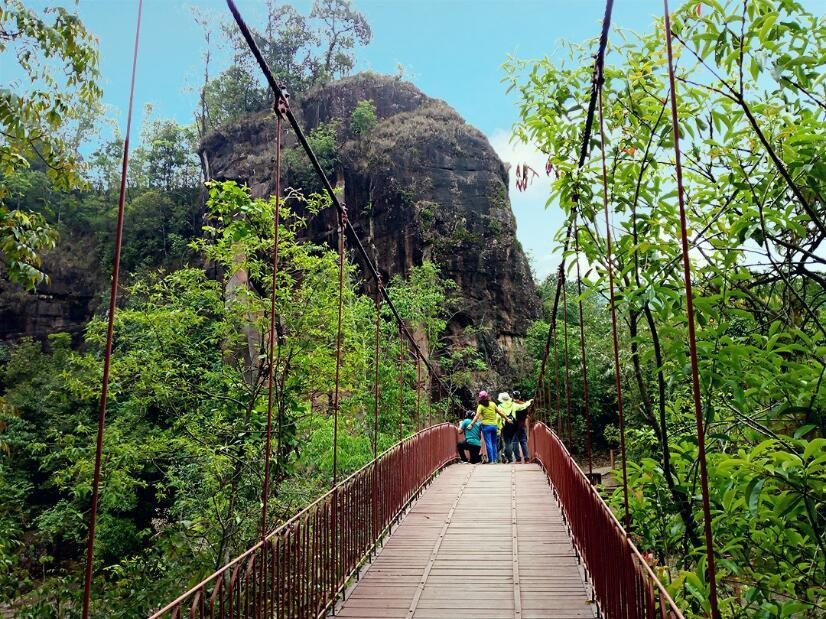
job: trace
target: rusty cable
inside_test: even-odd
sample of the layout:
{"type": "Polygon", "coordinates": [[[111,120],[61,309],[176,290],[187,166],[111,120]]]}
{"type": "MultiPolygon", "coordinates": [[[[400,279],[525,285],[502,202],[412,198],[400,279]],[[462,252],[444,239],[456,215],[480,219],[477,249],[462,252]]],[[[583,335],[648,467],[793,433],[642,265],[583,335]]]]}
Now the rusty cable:
{"type": "Polygon", "coordinates": [[[422,429],[423,421],[420,408],[421,392],[420,356],[416,353],[416,416],[418,429],[422,429]]]}
{"type": "Polygon", "coordinates": [[[565,388],[566,412],[566,418],[568,441],[571,451],[573,449],[571,411],[570,390],[570,378],[569,359],[568,336],[567,287],[563,278],[562,294],[563,300],[563,328],[564,350],[565,388]]]}
{"type": "Polygon", "coordinates": [[[404,355],[404,348],[405,342],[402,331],[401,324],[399,324],[399,398],[399,441],[403,440],[404,434],[404,355]]]}
{"type": "MultiPolygon", "coordinates": [[[[586,161],[591,140],[594,112],[596,103],[598,75],[601,75],[610,27],[613,7],[613,0],[606,0],[606,4],[597,52],[595,56],[590,95],[577,169],[582,168],[586,161]]],[[[543,381],[552,338],[552,333],[556,326],[556,319],[562,286],[565,276],[564,272],[565,256],[568,251],[570,238],[572,230],[572,222],[569,221],[566,231],[562,252],[563,257],[557,269],[557,278],[548,333],[546,338],[540,370],[539,385],[543,381]]],[[[574,197],[574,203],[579,198],[574,197]]]]}
{"type": "Polygon", "coordinates": [[[432,394],[431,390],[432,380],[429,370],[427,373],[427,378],[425,383],[427,398],[428,427],[432,426],[432,394]]]}
{"type": "Polygon", "coordinates": [[[715,562],[712,531],[705,442],[704,420],[702,414],[701,392],[696,342],[695,323],[687,227],[679,136],[679,121],[677,105],[673,59],[671,23],[668,6],[668,0],[664,0],[664,21],[671,106],[676,178],[680,220],[680,228],[689,348],[694,409],[696,423],[703,512],[710,605],[713,619],[719,619],[720,615],[718,601],[715,562]]]}
{"type": "Polygon", "coordinates": [[[604,116],[602,90],[603,78],[600,85],[599,100],[599,115],[603,193],[603,202],[606,232],[606,256],[609,281],[609,293],[612,328],[612,336],[615,382],[617,395],[617,405],[620,435],[620,443],[622,463],[624,518],[624,524],[626,532],[630,532],[631,523],[628,496],[628,487],[626,457],[625,429],[620,365],[619,358],[618,328],[617,324],[613,267],[611,229],[610,225],[607,171],[605,143],[604,116]]]}
{"type": "Polygon", "coordinates": [[[574,219],[575,256],[577,281],[579,328],[582,378],[584,405],[584,413],[586,428],[585,443],[588,465],[589,475],[593,475],[591,431],[589,399],[585,338],[581,277],[579,259],[578,220],[575,212],[574,219]]]}
{"type": "Polygon", "coordinates": [[[337,328],[335,354],[335,380],[333,406],[334,418],[332,444],[333,458],[332,464],[333,472],[332,487],[333,491],[332,510],[332,536],[333,556],[338,558],[334,560],[335,586],[339,585],[339,570],[342,562],[340,555],[342,548],[338,533],[339,524],[338,463],[337,459],[338,445],[338,426],[340,403],[340,380],[341,358],[342,330],[343,293],[344,285],[344,223],[346,219],[346,211],[339,214],[338,239],[338,291],[337,328]]]}
{"type": "Polygon", "coordinates": [[[560,403],[559,394],[560,390],[559,386],[558,363],[558,353],[557,332],[554,328],[553,333],[554,365],[554,392],[555,407],[557,415],[557,433],[560,438],[563,436],[562,415],[562,409],[560,403]]]}
{"type": "MultiPolygon", "coordinates": [[[[274,393],[274,375],[276,360],[276,302],[278,267],[278,250],[280,215],[280,201],[281,129],[281,106],[286,104],[286,99],[279,99],[275,107],[276,119],[275,177],[275,202],[273,214],[272,278],[272,284],[270,310],[268,353],[268,393],[265,450],[265,472],[263,485],[261,531],[262,540],[266,535],[268,528],[268,502],[270,486],[271,448],[272,418],[274,393]]],[[[278,449],[281,450],[281,422],[279,413],[278,449]]]]}
{"type": "Polygon", "coordinates": [[[382,283],[380,278],[378,285],[375,300],[376,312],[375,335],[374,372],[374,392],[373,447],[373,458],[376,459],[378,455],[377,447],[378,437],[379,395],[380,397],[379,378],[380,348],[381,326],[381,291],[382,283]]]}
{"type": "Polygon", "coordinates": [[[333,487],[338,483],[337,456],[338,440],[337,442],[340,401],[340,377],[342,350],[342,323],[345,255],[344,228],[346,220],[346,214],[340,214],[339,218],[338,239],[338,296],[337,319],[337,329],[335,353],[335,380],[333,405],[334,413],[333,442],[333,487]]]}
{"type": "MultiPolygon", "coordinates": [[[[268,361],[267,384],[268,392],[265,449],[265,471],[262,494],[261,539],[265,540],[268,530],[268,502],[270,491],[272,419],[274,392],[274,376],[276,361],[276,302],[278,267],[278,250],[280,215],[280,197],[281,187],[280,183],[281,161],[281,116],[283,112],[282,107],[287,105],[286,99],[279,99],[274,106],[276,114],[276,136],[274,181],[275,187],[275,202],[273,216],[272,270],[270,314],[268,337],[268,361]]],[[[278,426],[278,449],[280,454],[282,442],[282,416],[279,411],[278,426]]],[[[266,580],[266,562],[260,573],[262,581],[266,580]]]]}
{"type": "MultiPolygon", "coordinates": [[[[292,110],[288,108],[284,115],[288,121],[300,145],[307,155],[313,168],[332,204],[340,217],[344,217],[344,227],[357,252],[374,281],[378,281],[381,275],[377,265],[369,255],[351,222],[346,216],[346,208],[339,198],[308,141],[292,110]]],[[[226,0],[227,5],[243,37],[270,87],[278,98],[283,96],[283,89],[277,82],[246,23],[238,10],[234,0],[226,0]]],[[[386,288],[382,288],[381,293],[405,336],[418,355],[422,354],[412,334],[405,324],[400,313],[393,302],[386,288]]],[[[438,381],[442,382],[428,360],[422,360],[438,381]]],[[[449,394],[454,397],[448,389],[449,394]]]]}
{"type": "Polygon", "coordinates": [[[375,301],[376,316],[375,329],[374,377],[373,438],[373,467],[371,488],[372,492],[372,507],[373,539],[376,540],[378,536],[378,507],[377,476],[376,467],[378,463],[378,425],[379,419],[380,375],[379,371],[380,357],[381,317],[381,288],[382,284],[381,279],[379,279],[376,292],[375,301]]]}
{"type": "Polygon", "coordinates": [[[82,618],[88,619],[90,611],[95,539],[101,475],[103,444],[113,343],[116,308],[123,234],[123,229],[132,115],[143,1],[138,0],[138,5],[133,53],[126,129],[123,147],[114,254],[108,314],[107,330],[98,417],[95,459],[86,556],[82,618]]]}

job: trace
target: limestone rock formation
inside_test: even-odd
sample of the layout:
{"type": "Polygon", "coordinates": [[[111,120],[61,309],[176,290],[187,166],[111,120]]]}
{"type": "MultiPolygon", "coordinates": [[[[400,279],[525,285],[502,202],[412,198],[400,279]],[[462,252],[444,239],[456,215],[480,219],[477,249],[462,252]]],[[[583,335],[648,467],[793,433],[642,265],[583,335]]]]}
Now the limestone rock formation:
{"type": "MultiPolygon", "coordinates": [[[[349,218],[387,279],[429,259],[439,265],[442,275],[457,282],[461,298],[460,310],[449,320],[448,333],[454,342],[478,347],[497,376],[487,376],[483,380],[507,383],[519,361],[522,337],[541,310],[528,262],[515,235],[515,220],[508,201],[508,173],[484,135],[468,124],[444,102],[427,97],[412,84],[386,76],[361,74],[329,84],[292,103],[293,111],[308,132],[323,125],[335,131],[336,159],[324,162],[334,183],[343,187],[349,218]],[[371,100],[376,108],[377,125],[361,135],[355,135],[350,126],[351,116],[359,101],[371,100]]],[[[256,197],[270,195],[273,189],[273,162],[275,123],[272,113],[262,113],[247,118],[208,137],[202,146],[202,158],[212,178],[237,180],[248,184],[256,197]]],[[[333,212],[314,217],[307,233],[315,240],[332,242],[336,223],[333,212]]],[[[286,166],[284,183],[294,182],[300,174],[286,166]]]]}

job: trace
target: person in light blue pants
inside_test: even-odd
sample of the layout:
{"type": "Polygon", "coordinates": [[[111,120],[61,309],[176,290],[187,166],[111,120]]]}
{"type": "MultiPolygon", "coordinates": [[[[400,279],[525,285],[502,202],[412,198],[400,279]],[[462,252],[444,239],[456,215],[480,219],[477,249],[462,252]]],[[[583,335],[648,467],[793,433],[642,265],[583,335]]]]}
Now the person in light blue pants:
{"type": "Polygon", "coordinates": [[[498,417],[502,418],[508,423],[513,423],[505,414],[500,407],[490,400],[488,393],[480,390],[476,414],[468,427],[472,428],[477,422],[481,422],[482,434],[485,441],[488,463],[498,463],[498,425],[497,421],[498,417]]]}
{"type": "Polygon", "coordinates": [[[482,424],[482,435],[485,441],[487,455],[489,464],[498,462],[498,429],[497,425],[486,425],[482,424]]]}

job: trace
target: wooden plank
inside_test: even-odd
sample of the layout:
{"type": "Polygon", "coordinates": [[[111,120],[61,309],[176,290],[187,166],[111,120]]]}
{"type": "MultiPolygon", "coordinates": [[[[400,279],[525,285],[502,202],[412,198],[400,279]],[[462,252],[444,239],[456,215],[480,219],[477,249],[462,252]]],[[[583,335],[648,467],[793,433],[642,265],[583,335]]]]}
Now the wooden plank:
{"type": "Polygon", "coordinates": [[[522,619],[590,619],[595,616],[593,605],[589,602],[576,557],[558,507],[554,500],[544,474],[537,465],[456,465],[446,468],[413,506],[336,614],[347,619],[438,619],[481,619],[511,617],[522,619]]]}
{"type": "Polygon", "coordinates": [[[514,465],[511,463],[511,521],[512,543],[512,575],[513,581],[514,613],[515,619],[521,619],[522,611],[521,591],[520,582],[518,525],[517,518],[517,499],[515,478],[514,471],[514,465]]]}

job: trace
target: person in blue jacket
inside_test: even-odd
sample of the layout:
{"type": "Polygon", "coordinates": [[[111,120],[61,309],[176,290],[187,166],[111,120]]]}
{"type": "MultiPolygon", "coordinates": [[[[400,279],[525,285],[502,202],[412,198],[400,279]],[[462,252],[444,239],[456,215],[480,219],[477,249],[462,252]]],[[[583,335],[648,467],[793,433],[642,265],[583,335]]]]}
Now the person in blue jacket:
{"type": "Polygon", "coordinates": [[[467,411],[464,418],[459,425],[459,431],[464,433],[464,440],[457,444],[459,455],[463,462],[477,463],[481,462],[480,449],[481,451],[481,428],[480,424],[471,425],[474,415],[474,411],[467,411]],[[470,460],[467,455],[466,450],[470,455],[470,460]]]}

